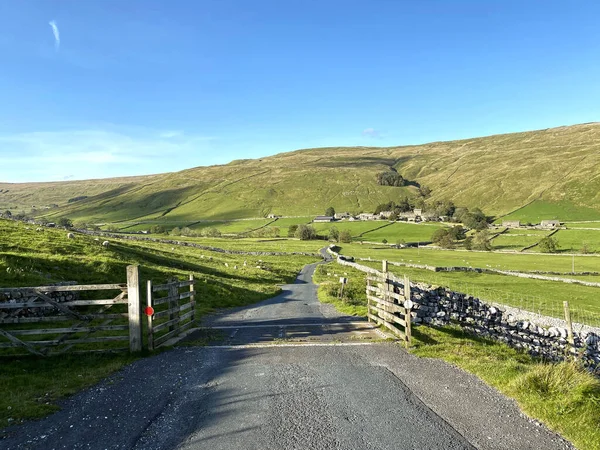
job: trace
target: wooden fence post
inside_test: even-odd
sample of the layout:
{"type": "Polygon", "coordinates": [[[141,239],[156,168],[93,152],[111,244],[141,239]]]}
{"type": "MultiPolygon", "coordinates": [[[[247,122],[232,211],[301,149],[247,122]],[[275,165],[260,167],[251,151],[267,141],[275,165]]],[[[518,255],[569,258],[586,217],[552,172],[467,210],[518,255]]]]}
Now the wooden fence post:
{"type": "Polygon", "coordinates": [[[371,318],[370,315],[371,309],[370,307],[371,303],[369,297],[370,294],[371,296],[371,292],[369,288],[371,285],[371,283],[369,279],[367,277],[367,316],[369,324],[371,322],[371,318]]]}
{"type": "MultiPolygon", "coordinates": [[[[169,309],[172,310],[169,314],[169,320],[175,320],[179,315],[178,311],[174,311],[174,307],[179,306],[179,290],[176,283],[173,283],[169,288],[168,292],[168,296],[170,297],[168,304],[169,309]]],[[[173,331],[179,327],[179,323],[172,323],[169,327],[169,331],[173,331]]]]}
{"type": "Polygon", "coordinates": [[[564,306],[565,320],[567,324],[567,331],[568,335],[567,339],[570,347],[569,352],[569,357],[571,354],[571,350],[574,349],[574,340],[572,323],[570,311],[568,301],[564,301],[563,304],[564,306]]]}
{"type": "Polygon", "coordinates": [[[141,309],[139,279],[139,266],[135,265],[128,265],[127,270],[128,308],[129,332],[130,352],[137,352],[142,350],[142,334],[141,309]]]}
{"type": "Polygon", "coordinates": [[[411,309],[406,307],[407,303],[410,305],[412,303],[411,298],[410,282],[409,278],[406,274],[404,277],[404,282],[405,312],[405,319],[406,325],[405,329],[406,341],[406,345],[407,349],[410,345],[411,335],[411,309]]]}
{"type": "MultiPolygon", "coordinates": [[[[148,326],[147,331],[147,335],[148,349],[153,352],[154,348],[153,323],[153,317],[150,313],[147,316],[147,324],[148,326]]],[[[147,284],[147,304],[148,308],[153,308],[152,301],[153,300],[152,281],[148,279],[147,284]]]]}
{"type": "MultiPolygon", "coordinates": [[[[192,309],[191,322],[194,323],[195,321],[195,314],[196,308],[195,301],[195,297],[193,294],[190,299],[190,300],[193,304],[192,309]]],[[[194,291],[195,287],[194,279],[194,275],[190,273],[189,278],[189,280],[193,282],[190,286],[190,291],[194,291]]]]}

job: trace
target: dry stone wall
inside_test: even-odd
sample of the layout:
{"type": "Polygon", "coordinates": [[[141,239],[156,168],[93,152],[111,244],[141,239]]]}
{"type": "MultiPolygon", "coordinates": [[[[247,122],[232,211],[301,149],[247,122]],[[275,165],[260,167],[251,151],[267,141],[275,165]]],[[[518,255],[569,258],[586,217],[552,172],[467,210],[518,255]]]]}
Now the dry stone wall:
{"type": "MultiPolygon", "coordinates": [[[[55,307],[37,307],[35,308],[25,308],[0,310],[0,319],[10,318],[44,316],[57,314],[55,307]]],[[[21,303],[32,302],[38,297],[29,290],[23,287],[23,289],[0,292],[0,303],[21,303]]],[[[78,300],[80,295],[76,292],[52,292],[45,294],[59,303],[78,300]]],[[[77,284],[75,281],[56,283],[50,286],[68,286],[77,284]]]]}
{"type": "MultiPolygon", "coordinates": [[[[593,370],[600,371],[600,329],[585,326],[582,331],[573,333],[574,345],[569,345],[566,324],[561,320],[549,317],[545,318],[543,326],[521,317],[515,309],[482,301],[478,298],[442,287],[436,287],[421,283],[411,283],[411,298],[414,304],[411,314],[412,323],[440,326],[456,323],[470,333],[503,342],[512,347],[526,351],[532,355],[555,361],[560,361],[571,355],[576,357],[593,370]],[[556,325],[549,326],[549,322],[556,325]]],[[[349,261],[331,250],[331,254],[338,256],[337,260],[339,264],[350,266],[367,273],[380,273],[375,269],[349,261]]],[[[397,278],[396,281],[403,283],[403,279],[397,278]]]]}

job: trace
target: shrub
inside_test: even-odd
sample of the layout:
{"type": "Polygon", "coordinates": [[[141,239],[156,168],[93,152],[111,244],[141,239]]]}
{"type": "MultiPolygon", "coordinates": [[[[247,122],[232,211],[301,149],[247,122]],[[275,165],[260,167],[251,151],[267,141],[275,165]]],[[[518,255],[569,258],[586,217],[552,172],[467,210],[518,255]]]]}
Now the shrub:
{"type": "Polygon", "coordinates": [[[295,237],[299,238],[301,240],[308,240],[315,239],[317,235],[316,231],[313,226],[303,224],[299,224],[297,229],[295,233],[295,237]]]}
{"type": "Polygon", "coordinates": [[[395,186],[397,187],[404,186],[407,184],[405,179],[401,175],[394,171],[388,171],[382,172],[377,174],[377,184],[384,186],[395,186]]]}
{"type": "Polygon", "coordinates": [[[538,243],[538,247],[540,251],[540,252],[547,253],[552,253],[557,251],[559,247],[558,241],[555,238],[548,236],[544,238],[538,243]]]}
{"type": "Polygon", "coordinates": [[[339,242],[346,243],[351,243],[352,241],[352,235],[350,231],[348,230],[342,230],[339,234],[339,242]]]}
{"type": "Polygon", "coordinates": [[[340,241],[339,240],[339,234],[340,234],[338,230],[335,226],[332,226],[329,231],[328,239],[331,241],[336,242],[340,241]]]}
{"type": "Polygon", "coordinates": [[[291,224],[288,228],[288,231],[287,236],[290,237],[294,237],[298,228],[298,225],[294,225],[296,224],[292,225],[291,224]]]}
{"type": "Polygon", "coordinates": [[[162,234],[166,233],[166,230],[164,226],[160,225],[153,225],[150,229],[150,233],[155,234],[162,234]]]}
{"type": "Polygon", "coordinates": [[[476,250],[488,251],[492,251],[492,246],[489,238],[489,234],[487,230],[482,230],[475,233],[472,240],[472,248],[476,250]]]}
{"type": "Polygon", "coordinates": [[[58,225],[62,227],[66,227],[69,228],[73,226],[73,221],[72,223],[71,219],[65,217],[61,217],[58,221],[58,225]]]}
{"type": "Polygon", "coordinates": [[[205,230],[204,235],[207,237],[219,237],[221,236],[221,232],[216,228],[212,227],[209,227],[209,228],[205,230]]]}

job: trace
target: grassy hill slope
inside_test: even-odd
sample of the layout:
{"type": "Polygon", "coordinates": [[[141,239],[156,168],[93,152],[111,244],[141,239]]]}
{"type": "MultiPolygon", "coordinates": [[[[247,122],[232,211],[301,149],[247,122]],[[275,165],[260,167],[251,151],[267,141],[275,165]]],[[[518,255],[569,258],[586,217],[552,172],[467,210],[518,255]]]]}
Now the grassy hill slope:
{"type": "Polygon", "coordinates": [[[44,184],[0,184],[0,209],[57,203],[61,208],[45,212],[49,218],[63,216],[85,221],[160,220],[185,224],[205,218],[224,219],[262,216],[270,213],[304,216],[322,213],[327,206],[352,212],[371,211],[377,204],[416,193],[416,186],[392,187],[376,185],[376,174],[393,167],[406,178],[432,189],[431,199],[452,199],[457,205],[478,206],[490,214],[533,220],[563,215],[567,211],[579,220],[600,219],[600,124],[592,123],[551,129],[413,146],[382,148],[365,147],[308,149],[252,160],[238,160],[226,165],[195,168],[175,173],[133,178],[44,184]],[[88,194],[86,199],[71,203],[67,199],[88,194]]]}

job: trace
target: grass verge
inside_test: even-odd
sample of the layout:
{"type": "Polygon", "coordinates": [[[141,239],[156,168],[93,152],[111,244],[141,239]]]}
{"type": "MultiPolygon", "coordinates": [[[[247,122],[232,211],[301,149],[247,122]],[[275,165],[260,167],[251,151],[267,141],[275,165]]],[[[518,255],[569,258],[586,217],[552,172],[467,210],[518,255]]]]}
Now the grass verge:
{"type": "Polygon", "coordinates": [[[551,429],[572,442],[579,450],[600,450],[600,381],[575,363],[569,362],[554,364],[542,362],[503,344],[469,335],[456,327],[434,328],[420,326],[413,329],[413,353],[418,356],[443,359],[475,375],[507,396],[516,400],[521,410],[531,417],[544,423],[551,429]]]}
{"type": "MultiPolygon", "coordinates": [[[[517,402],[522,411],[532,418],[542,422],[583,450],[600,450],[600,381],[575,363],[567,362],[555,364],[543,362],[501,343],[469,335],[456,326],[437,328],[419,326],[413,328],[412,353],[418,356],[442,359],[475,375],[517,402]]],[[[365,274],[350,268],[330,264],[318,266],[313,280],[320,284],[318,292],[320,301],[333,304],[341,313],[356,315],[366,315],[365,274]],[[338,276],[347,276],[352,287],[348,290],[350,298],[343,301],[337,298],[338,276]]]]}
{"type": "Polygon", "coordinates": [[[127,355],[93,354],[85,355],[64,355],[59,357],[45,358],[29,357],[13,358],[9,361],[3,360],[0,372],[0,384],[4,393],[0,397],[0,428],[29,419],[39,418],[61,409],[56,401],[73,394],[84,388],[94,384],[129,363],[133,362],[139,356],[127,355]]]}
{"type": "MultiPolygon", "coordinates": [[[[317,258],[296,255],[270,256],[233,255],[193,248],[150,242],[131,242],[112,239],[109,247],[102,247],[93,237],[76,234],[75,239],[68,239],[66,230],[44,228],[42,232],[22,223],[0,220],[0,287],[38,286],[63,281],[75,281],[80,284],[90,284],[124,282],[127,264],[139,264],[143,304],[145,304],[145,283],[150,279],[157,283],[165,282],[172,277],[185,280],[191,272],[196,278],[196,312],[198,318],[218,308],[241,306],[269,298],[280,292],[280,285],[292,282],[304,264],[315,262],[317,258]]],[[[0,381],[3,393],[0,397],[0,428],[29,419],[39,418],[59,409],[57,401],[99,381],[132,361],[134,357],[127,355],[108,354],[104,355],[90,354],[44,358],[12,356],[2,348],[0,359],[0,381]]],[[[264,250],[259,242],[251,241],[244,243],[222,240],[222,242],[236,242],[241,249],[264,250]]]]}
{"type": "Polygon", "coordinates": [[[318,284],[318,297],[321,302],[333,304],[337,310],[344,314],[352,316],[366,316],[367,312],[364,273],[352,268],[339,266],[331,263],[317,266],[313,278],[314,282],[318,284]],[[348,282],[345,286],[341,296],[340,297],[341,277],[347,278],[348,282]]]}

